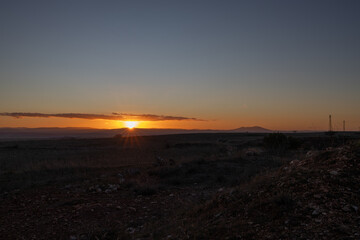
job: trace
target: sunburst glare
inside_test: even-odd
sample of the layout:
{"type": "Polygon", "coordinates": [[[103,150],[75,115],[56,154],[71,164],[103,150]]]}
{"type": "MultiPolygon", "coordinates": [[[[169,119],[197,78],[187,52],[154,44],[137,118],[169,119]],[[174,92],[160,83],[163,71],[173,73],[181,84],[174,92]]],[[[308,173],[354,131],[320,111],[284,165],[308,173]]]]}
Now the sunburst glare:
{"type": "Polygon", "coordinates": [[[138,122],[136,121],[126,121],[124,122],[125,126],[129,129],[132,129],[136,127],[138,124],[138,122]]]}

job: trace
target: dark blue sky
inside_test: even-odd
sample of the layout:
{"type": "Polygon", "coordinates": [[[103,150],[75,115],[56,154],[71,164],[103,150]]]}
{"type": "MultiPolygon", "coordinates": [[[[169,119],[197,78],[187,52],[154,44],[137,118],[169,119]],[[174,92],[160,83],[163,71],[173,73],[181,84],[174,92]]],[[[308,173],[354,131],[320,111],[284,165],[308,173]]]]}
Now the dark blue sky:
{"type": "Polygon", "coordinates": [[[0,19],[0,112],[69,112],[102,113],[121,112],[167,114],[211,119],[205,127],[224,128],[256,124],[278,129],[309,128],[317,129],[326,128],[327,113],[337,114],[339,122],[346,118],[353,129],[357,129],[360,124],[360,113],[353,110],[359,109],[360,97],[360,1],[149,1],[1,1],[0,19]]]}

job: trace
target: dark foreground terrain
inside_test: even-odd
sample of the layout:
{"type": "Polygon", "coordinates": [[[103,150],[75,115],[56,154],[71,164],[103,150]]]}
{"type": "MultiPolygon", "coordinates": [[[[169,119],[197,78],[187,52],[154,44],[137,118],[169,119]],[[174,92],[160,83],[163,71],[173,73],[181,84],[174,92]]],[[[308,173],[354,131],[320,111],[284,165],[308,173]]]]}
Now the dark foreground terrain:
{"type": "Polygon", "coordinates": [[[314,134],[273,135],[259,134],[219,134],[193,134],[138,137],[122,137],[103,139],[73,139],[0,142],[0,239],[204,239],[360,239],[360,170],[359,166],[360,150],[359,134],[353,134],[329,136],[320,133],[314,134]]]}

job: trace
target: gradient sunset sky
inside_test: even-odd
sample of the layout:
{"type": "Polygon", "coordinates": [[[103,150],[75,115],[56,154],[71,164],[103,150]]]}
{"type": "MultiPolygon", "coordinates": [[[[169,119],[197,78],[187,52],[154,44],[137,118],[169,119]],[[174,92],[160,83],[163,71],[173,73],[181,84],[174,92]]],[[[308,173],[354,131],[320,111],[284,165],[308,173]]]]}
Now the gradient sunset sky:
{"type": "Polygon", "coordinates": [[[328,115],[332,113],[334,130],[342,130],[342,121],[346,120],[348,130],[359,130],[360,124],[360,1],[341,0],[311,1],[273,0],[256,1],[166,0],[162,1],[142,0],[120,1],[60,0],[27,1],[3,0],[0,9],[0,114],[0,127],[77,127],[116,128],[123,127],[122,112],[130,119],[143,120],[137,127],[172,128],[224,129],[258,125],[269,129],[286,130],[326,130],[328,126],[328,115]],[[66,117],[43,117],[64,113],[106,116],[94,119],[86,117],[69,118],[82,115],[60,115],[66,117]],[[44,116],[12,118],[11,113],[40,113],[44,116]]]}

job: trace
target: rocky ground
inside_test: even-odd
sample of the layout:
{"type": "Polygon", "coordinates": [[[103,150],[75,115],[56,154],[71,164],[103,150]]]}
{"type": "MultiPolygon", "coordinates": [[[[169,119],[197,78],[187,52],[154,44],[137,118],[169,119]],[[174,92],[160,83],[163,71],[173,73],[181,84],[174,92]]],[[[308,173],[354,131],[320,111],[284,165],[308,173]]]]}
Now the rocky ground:
{"type": "MultiPolygon", "coordinates": [[[[314,149],[317,139],[302,142],[300,150],[289,150],[280,154],[266,151],[260,143],[242,145],[236,149],[232,146],[221,150],[223,154],[180,163],[158,157],[152,166],[96,168],[88,171],[85,177],[75,178],[35,185],[31,187],[3,190],[0,195],[0,239],[68,239],[72,240],[103,239],[360,239],[360,170],[359,166],[360,148],[357,140],[338,144],[328,147],[323,142],[314,149]],[[229,148],[233,153],[229,155],[229,148]]],[[[188,144],[172,145],[188,151],[188,144]]]]}
{"type": "Polygon", "coordinates": [[[248,184],[229,189],[225,192],[217,195],[214,199],[202,205],[195,209],[186,224],[189,238],[202,239],[210,238],[215,239],[360,239],[360,213],[359,209],[360,203],[360,148],[355,146],[345,146],[321,151],[310,151],[304,159],[294,160],[274,172],[256,177],[248,184]]]}

